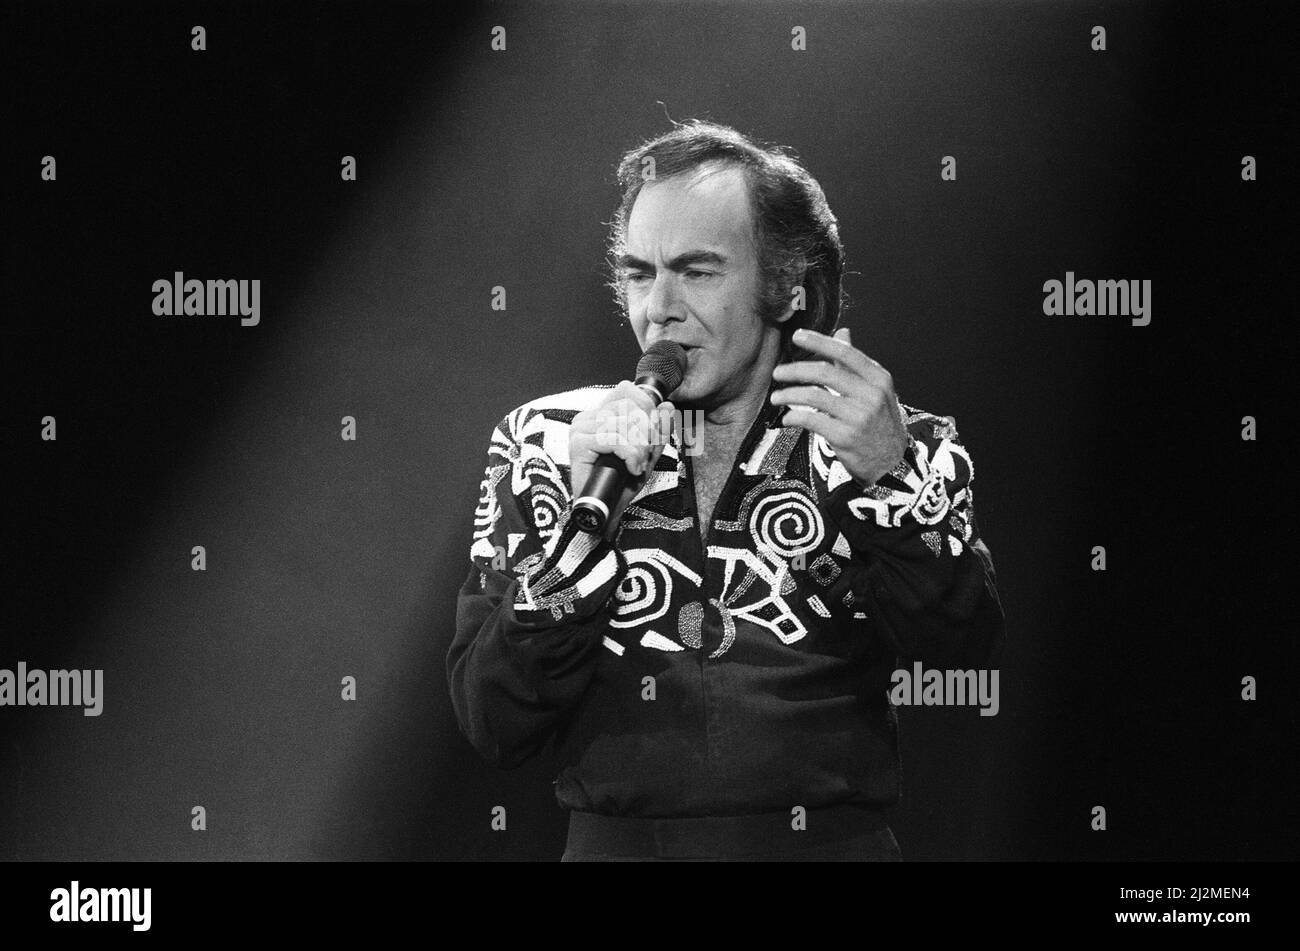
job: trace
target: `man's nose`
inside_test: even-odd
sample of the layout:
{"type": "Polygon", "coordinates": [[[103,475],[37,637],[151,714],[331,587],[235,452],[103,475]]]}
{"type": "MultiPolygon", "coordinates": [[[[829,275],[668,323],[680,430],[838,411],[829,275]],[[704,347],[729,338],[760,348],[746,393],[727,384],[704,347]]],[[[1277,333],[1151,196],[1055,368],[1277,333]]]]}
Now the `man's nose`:
{"type": "Polygon", "coordinates": [[[684,319],[684,307],[679,294],[676,275],[666,270],[662,270],[656,277],[646,301],[646,317],[652,323],[661,325],[669,321],[684,319]]]}

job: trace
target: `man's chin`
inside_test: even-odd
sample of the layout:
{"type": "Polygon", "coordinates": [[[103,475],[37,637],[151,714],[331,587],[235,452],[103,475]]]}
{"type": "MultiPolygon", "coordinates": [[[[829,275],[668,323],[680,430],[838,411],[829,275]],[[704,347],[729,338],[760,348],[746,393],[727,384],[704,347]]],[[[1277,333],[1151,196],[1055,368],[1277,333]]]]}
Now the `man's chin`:
{"type": "Polygon", "coordinates": [[[670,400],[677,406],[693,404],[706,395],[698,385],[698,379],[689,375],[670,396],[670,400]]]}
{"type": "Polygon", "coordinates": [[[673,393],[671,399],[675,404],[684,403],[694,403],[710,395],[710,388],[703,372],[704,368],[700,365],[701,351],[697,348],[687,348],[687,362],[683,381],[673,393]]]}

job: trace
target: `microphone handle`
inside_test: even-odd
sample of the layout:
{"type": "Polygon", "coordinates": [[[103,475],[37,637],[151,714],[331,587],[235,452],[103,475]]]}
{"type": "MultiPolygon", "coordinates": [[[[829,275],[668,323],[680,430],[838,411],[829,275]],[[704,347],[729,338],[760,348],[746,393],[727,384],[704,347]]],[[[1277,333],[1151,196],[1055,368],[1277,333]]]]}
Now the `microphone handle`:
{"type": "Polygon", "coordinates": [[[637,378],[635,382],[636,386],[648,394],[654,402],[657,408],[665,399],[665,396],[662,391],[664,383],[657,375],[648,374],[637,378]]]}
{"type": "MultiPolygon", "coordinates": [[[[613,453],[603,453],[597,456],[581,496],[574,501],[571,516],[581,530],[591,534],[602,534],[612,514],[611,506],[616,505],[630,476],[622,459],[613,453]]],[[[638,378],[634,383],[650,396],[657,406],[664,401],[663,382],[656,375],[648,374],[638,378]]]]}
{"type": "Polygon", "coordinates": [[[601,453],[595,460],[585,486],[583,495],[573,503],[572,516],[580,529],[591,534],[602,534],[612,513],[608,504],[603,500],[607,499],[617,503],[629,474],[622,459],[611,453],[601,453]]]}

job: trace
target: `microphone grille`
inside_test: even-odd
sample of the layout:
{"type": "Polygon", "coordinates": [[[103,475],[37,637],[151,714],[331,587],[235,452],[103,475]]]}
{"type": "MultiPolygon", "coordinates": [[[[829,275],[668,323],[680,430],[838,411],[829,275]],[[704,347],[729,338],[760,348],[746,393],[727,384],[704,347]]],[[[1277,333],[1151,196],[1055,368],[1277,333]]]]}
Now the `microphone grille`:
{"type": "Polygon", "coordinates": [[[636,375],[638,379],[644,376],[653,375],[663,381],[663,392],[666,397],[679,387],[685,374],[686,352],[682,346],[672,341],[658,341],[650,346],[643,354],[637,365],[636,375]]]}

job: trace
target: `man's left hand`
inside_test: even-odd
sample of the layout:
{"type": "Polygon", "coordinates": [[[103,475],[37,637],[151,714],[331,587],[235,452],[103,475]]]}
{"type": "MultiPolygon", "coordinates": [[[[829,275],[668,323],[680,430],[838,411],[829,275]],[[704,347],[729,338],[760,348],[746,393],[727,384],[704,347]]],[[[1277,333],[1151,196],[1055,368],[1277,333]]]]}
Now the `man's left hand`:
{"type": "Polygon", "coordinates": [[[803,427],[824,437],[842,464],[858,483],[868,487],[902,461],[908,440],[890,374],[879,363],[851,345],[848,328],[840,328],[833,337],[803,329],[796,331],[792,342],[808,351],[826,358],[826,362],[800,361],[776,366],[772,377],[782,388],[772,394],[772,403],[790,406],[782,419],[782,425],[803,427]]]}

